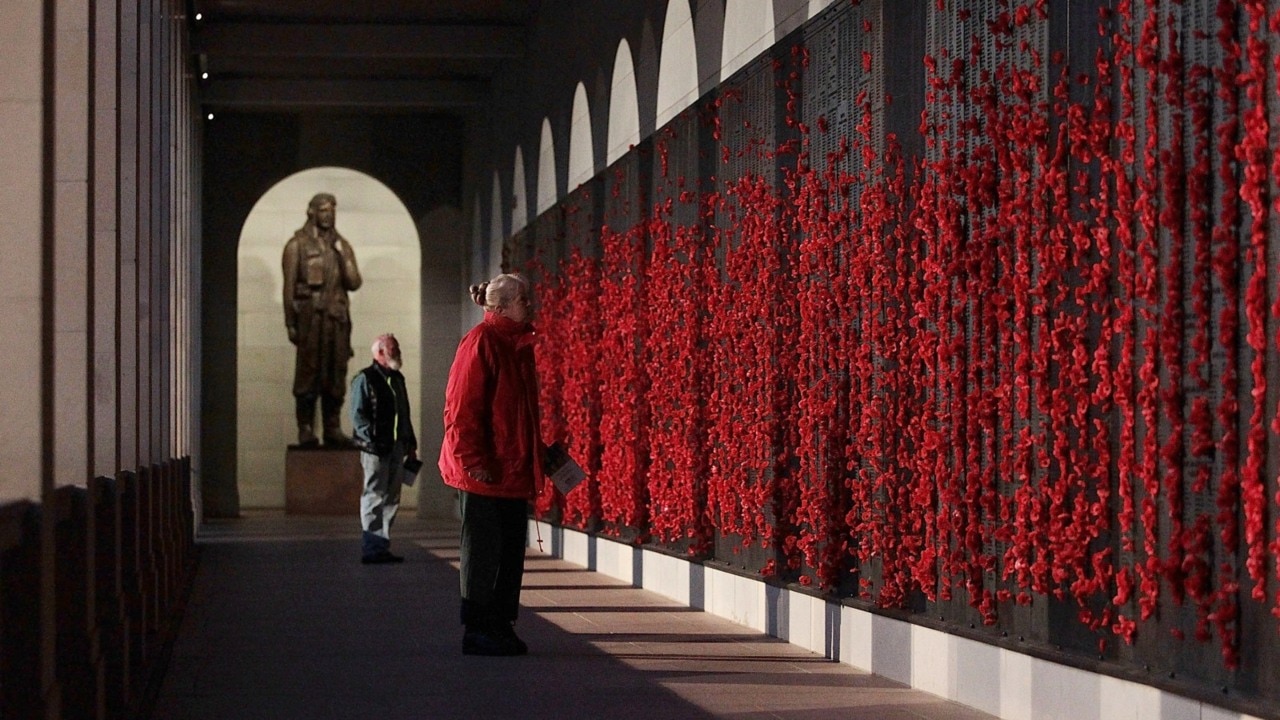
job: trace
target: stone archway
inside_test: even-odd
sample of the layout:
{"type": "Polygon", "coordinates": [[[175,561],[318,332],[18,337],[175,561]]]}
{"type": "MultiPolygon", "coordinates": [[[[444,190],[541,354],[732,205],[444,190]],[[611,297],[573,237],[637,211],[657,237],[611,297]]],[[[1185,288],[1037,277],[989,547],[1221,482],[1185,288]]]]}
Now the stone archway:
{"type": "MultiPolygon", "coordinates": [[[[305,221],[308,200],[320,191],[337,196],[337,229],[354,247],[364,285],[351,296],[353,356],[348,375],[367,365],[371,340],[382,332],[395,332],[405,354],[405,374],[415,392],[420,384],[421,332],[421,244],[414,220],[402,201],[385,184],[359,171],[335,167],[320,167],[295,173],[274,185],[256,202],[241,231],[237,252],[237,361],[236,414],[237,439],[236,468],[242,509],[283,509],[285,496],[284,472],[285,446],[297,441],[291,390],[294,352],[285,332],[283,319],[281,254],[286,241],[305,221]]],[[[403,509],[417,507],[417,492],[405,493],[403,509]]],[[[414,407],[415,427],[422,428],[422,406],[414,407]]],[[[350,433],[350,422],[344,407],[343,429],[350,433]]]]}

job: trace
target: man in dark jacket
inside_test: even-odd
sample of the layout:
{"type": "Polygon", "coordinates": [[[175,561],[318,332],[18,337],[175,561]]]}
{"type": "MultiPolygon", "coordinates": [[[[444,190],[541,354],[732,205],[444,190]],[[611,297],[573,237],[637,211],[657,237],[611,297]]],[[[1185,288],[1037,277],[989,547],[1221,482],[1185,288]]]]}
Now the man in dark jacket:
{"type": "Polygon", "coordinates": [[[361,450],[361,461],[364,472],[364,485],[361,500],[362,544],[362,562],[367,564],[403,562],[403,557],[390,553],[389,531],[399,507],[402,471],[405,463],[416,461],[417,442],[410,416],[410,405],[403,375],[399,371],[402,365],[400,348],[394,335],[387,334],[377,337],[372,346],[373,362],[353,378],[351,389],[352,403],[353,441],[361,450]]]}

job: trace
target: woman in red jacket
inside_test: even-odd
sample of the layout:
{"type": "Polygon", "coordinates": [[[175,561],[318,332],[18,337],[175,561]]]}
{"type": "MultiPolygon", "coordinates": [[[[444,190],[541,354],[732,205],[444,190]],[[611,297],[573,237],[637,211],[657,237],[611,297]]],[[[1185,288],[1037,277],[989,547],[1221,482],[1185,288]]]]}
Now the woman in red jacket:
{"type": "Polygon", "coordinates": [[[504,274],[470,289],[473,301],[485,308],[484,320],[465,335],[459,345],[447,383],[444,412],[444,436],[439,465],[445,483],[459,490],[462,519],[460,569],[464,654],[517,655],[528,651],[512,628],[518,612],[527,537],[528,502],[535,497],[543,482],[541,459],[543,448],[539,431],[538,392],[535,367],[530,283],[520,275],[504,274]]]}

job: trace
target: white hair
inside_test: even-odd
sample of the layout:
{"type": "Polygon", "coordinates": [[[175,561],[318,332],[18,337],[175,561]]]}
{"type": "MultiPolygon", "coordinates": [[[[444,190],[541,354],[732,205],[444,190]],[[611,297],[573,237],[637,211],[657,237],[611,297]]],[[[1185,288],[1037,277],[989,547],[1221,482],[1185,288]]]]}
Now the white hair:
{"type": "Polygon", "coordinates": [[[487,310],[492,311],[510,304],[523,294],[527,294],[530,287],[529,281],[521,275],[513,273],[501,274],[486,282],[471,287],[471,293],[473,301],[487,310]]]}
{"type": "Polygon", "coordinates": [[[380,348],[383,348],[388,340],[396,340],[394,334],[390,333],[384,333],[375,338],[371,346],[371,354],[375,356],[377,355],[380,348]]]}

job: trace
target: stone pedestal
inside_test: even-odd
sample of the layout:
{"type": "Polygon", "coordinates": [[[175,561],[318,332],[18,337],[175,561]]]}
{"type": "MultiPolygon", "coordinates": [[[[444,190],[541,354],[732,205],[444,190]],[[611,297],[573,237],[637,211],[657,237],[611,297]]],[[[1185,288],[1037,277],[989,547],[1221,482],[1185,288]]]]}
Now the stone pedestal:
{"type": "Polygon", "coordinates": [[[345,515],[358,519],[360,512],[360,499],[363,483],[363,473],[360,462],[360,451],[356,449],[301,448],[289,445],[286,455],[286,513],[293,515],[345,515]]]}

